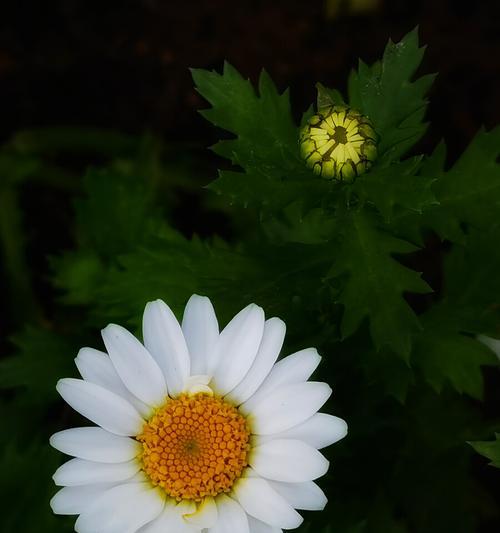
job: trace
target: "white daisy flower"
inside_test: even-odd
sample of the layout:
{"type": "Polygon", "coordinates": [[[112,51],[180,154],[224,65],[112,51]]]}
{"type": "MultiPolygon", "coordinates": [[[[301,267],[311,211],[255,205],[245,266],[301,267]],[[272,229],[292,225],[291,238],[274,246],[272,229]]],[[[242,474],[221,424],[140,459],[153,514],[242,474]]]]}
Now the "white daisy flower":
{"type": "Polygon", "coordinates": [[[303,519],[296,510],[322,510],[327,501],[323,492],[313,481],[326,473],[329,463],[318,450],[346,436],[347,426],[343,419],[317,412],[332,393],[327,383],[307,382],[321,360],[315,348],[305,349],[277,361],[285,337],[285,324],[278,318],[265,319],[263,310],[253,303],[238,313],[220,333],[213,307],[208,298],[193,295],[187,304],[181,326],[169,307],[161,300],[148,303],[143,316],[143,344],[121,326],[109,325],[101,332],[108,354],[85,347],[77,355],[76,364],[83,379],[61,379],[56,388],[68,405],[99,426],[68,429],[51,436],[51,446],[75,458],[62,465],[53,476],[55,483],[63,487],[50,502],[56,514],[79,515],[74,528],[79,533],[274,533],[298,527],[303,519]]]}

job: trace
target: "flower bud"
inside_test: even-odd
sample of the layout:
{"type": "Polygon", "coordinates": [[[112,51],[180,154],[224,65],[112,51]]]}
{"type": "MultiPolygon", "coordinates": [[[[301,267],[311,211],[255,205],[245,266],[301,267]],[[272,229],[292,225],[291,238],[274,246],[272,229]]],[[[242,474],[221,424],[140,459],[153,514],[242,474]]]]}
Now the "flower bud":
{"type": "Polygon", "coordinates": [[[369,119],[357,111],[345,106],[330,106],[321,109],[309,119],[300,136],[300,149],[307,166],[312,169],[315,174],[326,179],[333,179],[344,182],[352,182],[355,178],[368,170],[372,165],[377,156],[377,136],[369,119]]]}

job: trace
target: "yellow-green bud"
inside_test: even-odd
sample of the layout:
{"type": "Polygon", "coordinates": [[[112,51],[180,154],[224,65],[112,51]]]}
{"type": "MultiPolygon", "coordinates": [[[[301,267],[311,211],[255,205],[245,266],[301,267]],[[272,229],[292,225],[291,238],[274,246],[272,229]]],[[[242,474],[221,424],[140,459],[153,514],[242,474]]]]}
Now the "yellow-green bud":
{"type": "Polygon", "coordinates": [[[351,182],[358,176],[367,171],[372,165],[377,156],[377,136],[369,119],[357,111],[345,106],[329,106],[319,110],[317,114],[311,117],[301,132],[300,141],[301,154],[307,165],[317,175],[327,179],[334,179],[338,181],[351,182]]]}

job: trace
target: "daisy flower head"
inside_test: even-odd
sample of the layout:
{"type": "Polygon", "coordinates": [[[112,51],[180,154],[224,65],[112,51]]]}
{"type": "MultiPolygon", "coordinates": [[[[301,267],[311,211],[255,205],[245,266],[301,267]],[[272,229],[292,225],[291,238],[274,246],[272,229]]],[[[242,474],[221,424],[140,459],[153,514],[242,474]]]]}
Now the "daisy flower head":
{"type": "Polygon", "coordinates": [[[96,425],[64,430],[53,435],[50,442],[53,447],[74,458],[62,465],[53,475],[56,485],[62,486],[50,502],[56,514],[78,515],[74,530],[83,533],[273,533],[298,527],[303,520],[297,510],[322,510],[327,501],[323,492],[313,481],[326,473],[329,463],[318,450],[345,437],[348,428],[341,418],[318,412],[332,392],[326,383],[308,381],[321,359],[313,347],[302,350],[277,361],[285,336],[285,323],[278,318],[265,319],[263,310],[254,303],[242,309],[221,332],[209,298],[193,295],[187,303],[181,325],[163,300],[147,303],[143,318],[143,343],[122,327],[110,324],[101,332],[107,353],[89,348],[81,349],[75,360],[82,379],[61,379],[57,385],[58,392],[69,405],[96,425]]]}

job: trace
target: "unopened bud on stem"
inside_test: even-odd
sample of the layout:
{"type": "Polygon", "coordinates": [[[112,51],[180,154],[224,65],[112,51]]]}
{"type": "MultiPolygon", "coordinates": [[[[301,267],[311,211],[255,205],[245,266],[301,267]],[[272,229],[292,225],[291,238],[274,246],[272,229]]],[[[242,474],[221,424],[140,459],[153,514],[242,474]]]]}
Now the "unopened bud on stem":
{"type": "Polygon", "coordinates": [[[326,179],[334,179],[338,181],[351,182],[370,168],[377,156],[377,136],[369,119],[357,111],[345,106],[330,106],[321,109],[311,118],[301,132],[300,143],[301,154],[307,165],[316,174],[326,179]]]}

